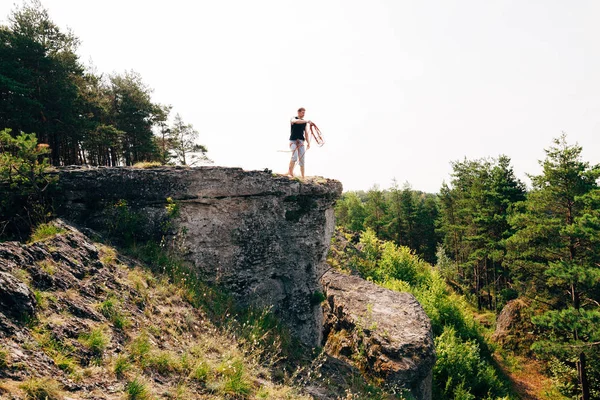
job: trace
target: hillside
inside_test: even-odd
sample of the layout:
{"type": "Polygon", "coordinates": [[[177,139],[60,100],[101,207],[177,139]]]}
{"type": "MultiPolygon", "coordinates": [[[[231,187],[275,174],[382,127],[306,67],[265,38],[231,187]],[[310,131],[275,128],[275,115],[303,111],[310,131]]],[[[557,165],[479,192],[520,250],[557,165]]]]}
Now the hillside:
{"type": "Polygon", "coordinates": [[[254,398],[308,398],[290,385],[274,383],[258,348],[235,336],[234,332],[215,325],[203,310],[189,304],[194,295],[184,287],[171,283],[164,277],[154,274],[137,262],[120,254],[110,247],[96,243],[65,223],[58,223],[56,229],[49,229],[53,236],[25,245],[12,241],[0,245],[1,306],[0,323],[0,394],[6,399],[41,398],[121,399],[125,396],[132,399],[153,398],[189,399],[254,398]]]}

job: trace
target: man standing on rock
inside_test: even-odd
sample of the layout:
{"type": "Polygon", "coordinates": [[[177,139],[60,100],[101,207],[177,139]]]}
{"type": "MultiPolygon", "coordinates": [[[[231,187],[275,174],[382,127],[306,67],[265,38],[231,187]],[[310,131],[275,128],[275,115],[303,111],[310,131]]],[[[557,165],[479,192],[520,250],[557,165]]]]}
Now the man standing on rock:
{"type": "Polygon", "coordinates": [[[289,166],[288,176],[293,177],[294,175],[294,168],[297,161],[300,166],[301,175],[304,180],[305,174],[305,165],[304,161],[305,155],[305,150],[306,150],[310,149],[309,134],[308,128],[312,122],[304,119],[305,113],[305,108],[299,108],[297,116],[291,118],[290,122],[291,124],[290,147],[292,151],[292,157],[289,166]],[[306,149],[304,145],[306,140],[306,149]]]}

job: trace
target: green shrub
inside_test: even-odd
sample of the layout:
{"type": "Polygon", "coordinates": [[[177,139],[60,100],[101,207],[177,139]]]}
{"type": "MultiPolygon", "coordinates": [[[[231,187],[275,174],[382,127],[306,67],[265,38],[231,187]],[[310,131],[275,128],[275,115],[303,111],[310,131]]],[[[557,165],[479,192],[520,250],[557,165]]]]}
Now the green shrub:
{"type": "Polygon", "coordinates": [[[494,368],[482,357],[478,343],[474,341],[462,341],[453,327],[447,326],[435,340],[437,359],[433,372],[434,379],[437,383],[435,389],[443,392],[436,394],[440,398],[454,398],[469,399],[506,396],[508,391],[504,384],[499,378],[494,368]]]}
{"type": "Polygon", "coordinates": [[[50,165],[47,155],[51,152],[47,145],[38,144],[35,134],[21,133],[13,137],[10,129],[0,130],[0,190],[1,194],[0,201],[0,238],[12,238],[25,239],[34,226],[47,221],[50,215],[51,207],[51,194],[57,179],[44,173],[50,165]]]}
{"type": "Polygon", "coordinates": [[[378,280],[393,279],[401,280],[412,284],[416,284],[416,278],[420,261],[418,257],[407,247],[402,246],[398,247],[392,242],[384,242],[382,246],[381,258],[378,263],[377,274],[378,280]]]}

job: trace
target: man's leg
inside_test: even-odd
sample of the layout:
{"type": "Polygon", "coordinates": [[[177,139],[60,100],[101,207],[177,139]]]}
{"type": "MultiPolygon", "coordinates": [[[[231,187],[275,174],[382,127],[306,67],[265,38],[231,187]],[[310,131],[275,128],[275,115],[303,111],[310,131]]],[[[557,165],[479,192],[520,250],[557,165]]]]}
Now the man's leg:
{"type": "Polygon", "coordinates": [[[293,177],[293,170],[295,165],[295,161],[290,161],[288,172],[288,175],[292,177],[293,177]]]}
{"type": "Polygon", "coordinates": [[[305,175],[305,156],[306,150],[303,142],[298,146],[298,150],[299,156],[298,155],[302,179],[304,179],[305,175]]]}

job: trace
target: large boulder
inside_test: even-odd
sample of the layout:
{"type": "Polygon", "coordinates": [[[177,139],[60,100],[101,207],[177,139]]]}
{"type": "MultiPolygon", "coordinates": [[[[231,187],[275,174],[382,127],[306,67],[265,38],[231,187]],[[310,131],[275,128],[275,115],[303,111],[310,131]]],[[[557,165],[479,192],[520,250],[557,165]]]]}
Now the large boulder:
{"type": "Polygon", "coordinates": [[[21,322],[30,317],[35,313],[36,301],[34,295],[26,284],[9,273],[0,271],[0,313],[11,320],[21,322]]]}
{"type": "Polygon", "coordinates": [[[523,298],[518,298],[509,301],[503,308],[496,320],[496,328],[492,336],[492,340],[499,344],[504,348],[513,350],[519,352],[529,352],[530,347],[534,340],[534,327],[531,321],[530,301],[523,298]]]}
{"type": "Polygon", "coordinates": [[[431,323],[423,309],[413,295],[394,291],[383,288],[359,277],[346,275],[330,270],[322,277],[326,298],[324,305],[325,322],[324,327],[324,341],[327,350],[373,376],[384,380],[388,386],[406,388],[417,399],[431,399],[432,369],[435,362],[435,354],[431,323]]]}

